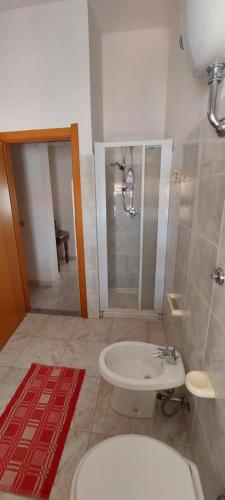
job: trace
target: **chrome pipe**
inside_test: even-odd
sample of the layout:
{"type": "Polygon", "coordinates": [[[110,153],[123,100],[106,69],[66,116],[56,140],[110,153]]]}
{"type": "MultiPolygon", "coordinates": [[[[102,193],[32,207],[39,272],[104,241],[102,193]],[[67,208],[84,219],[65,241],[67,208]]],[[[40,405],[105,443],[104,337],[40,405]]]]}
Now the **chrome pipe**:
{"type": "Polygon", "coordinates": [[[221,82],[224,75],[225,63],[217,63],[219,64],[212,65],[208,67],[207,71],[209,75],[209,81],[208,79],[209,89],[208,111],[207,113],[210,124],[215,128],[218,135],[222,137],[225,136],[225,118],[219,119],[216,111],[218,91],[218,87],[221,82]]]}
{"type": "Polygon", "coordinates": [[[216,111],[216,106],[218,90],[218,86],[219,82],[216,80],[212,80],[209,84],[209,94],[208,109],[208,113],[207,113],[209,121],[214,128],[216,129],[219,127],[220,123],[219,119],[217,118],[216,111]]]}

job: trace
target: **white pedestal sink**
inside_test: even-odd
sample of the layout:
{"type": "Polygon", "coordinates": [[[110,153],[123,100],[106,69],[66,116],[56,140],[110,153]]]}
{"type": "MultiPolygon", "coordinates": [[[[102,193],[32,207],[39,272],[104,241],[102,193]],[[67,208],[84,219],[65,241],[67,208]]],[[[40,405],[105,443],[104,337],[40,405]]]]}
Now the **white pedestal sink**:
{"type": "Polygon", "coordinates": [[[153,354],[157,352],[158,346],[156,345],[142,342],[126,341],[112,344],[106,347],[101,353],[99,359],[99,371],[103,378],[113,385],[113,390],[111,400],[111,406],[113,410],[124,415],[139,418],[152,418],[156,399],[157,391],[175,388],[184,384],[185,374],[182,360],[178,352],[175,353],[178,357],[176,365],[169,364],[166,359],[154,359],[153,354]]]}

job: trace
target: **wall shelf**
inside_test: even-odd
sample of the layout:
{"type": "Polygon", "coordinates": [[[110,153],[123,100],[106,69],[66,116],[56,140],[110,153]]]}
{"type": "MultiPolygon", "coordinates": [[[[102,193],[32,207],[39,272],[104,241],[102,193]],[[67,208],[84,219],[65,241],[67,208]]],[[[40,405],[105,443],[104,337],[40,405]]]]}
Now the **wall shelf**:
{"type": "Polygon", "coordinates": [[[179,306],[178,302],[179,300],[182,296],[182,294],[171,293],[167,293],[167,299],[169,304],[170,310],[172,316],[180,316],[178,317],[189,315],[189,311],[181,309],[179,306]]]}

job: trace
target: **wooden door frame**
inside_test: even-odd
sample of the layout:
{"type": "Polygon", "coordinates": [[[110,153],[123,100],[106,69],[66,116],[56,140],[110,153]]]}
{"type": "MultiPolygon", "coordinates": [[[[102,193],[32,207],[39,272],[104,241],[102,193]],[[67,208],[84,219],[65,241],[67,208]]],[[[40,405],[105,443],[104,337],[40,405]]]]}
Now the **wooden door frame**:
{"type": "Polygon", "coordinates": [[[23,243],[22,243],[16,194],[13,172],[10,145],[21,143],[29,143],[52,142],[69,141],[71,145],[72,165],[74,194],[75,210],[75,220],[78,266],[79,284],[80,294],[81,316],[87,319],[87,303],[86,280],[85,265],[84,244],[83,229],[82,208],[81,187],[80,170],[79,151],[78,124],[73,124],[67,128],[42,129],[5,132],[0,132],[0,141],[2,141],[5,160],[12,211],[16,242],[24,295],[26,310],[30,311],[30,301],[28,283],[24,255],[23,243]]]}

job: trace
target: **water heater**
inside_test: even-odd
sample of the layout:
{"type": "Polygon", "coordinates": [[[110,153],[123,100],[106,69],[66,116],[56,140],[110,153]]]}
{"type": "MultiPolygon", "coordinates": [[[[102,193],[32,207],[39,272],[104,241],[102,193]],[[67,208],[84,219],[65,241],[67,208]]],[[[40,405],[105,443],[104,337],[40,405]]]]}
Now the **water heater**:
{"type": "Polygon", "coordinates": [[[208,81],[210,89],[208,115],[209,120],[212,125],[220,136],[225,136],[225,119],[219,119],[216,112],[216,103],[218,86],[225,74],[225,0],[183,0],[182,9],[182,39],[185,52],[186,52],[188,61],[194,75],[201,78],[208,77],[208,81]]]}

